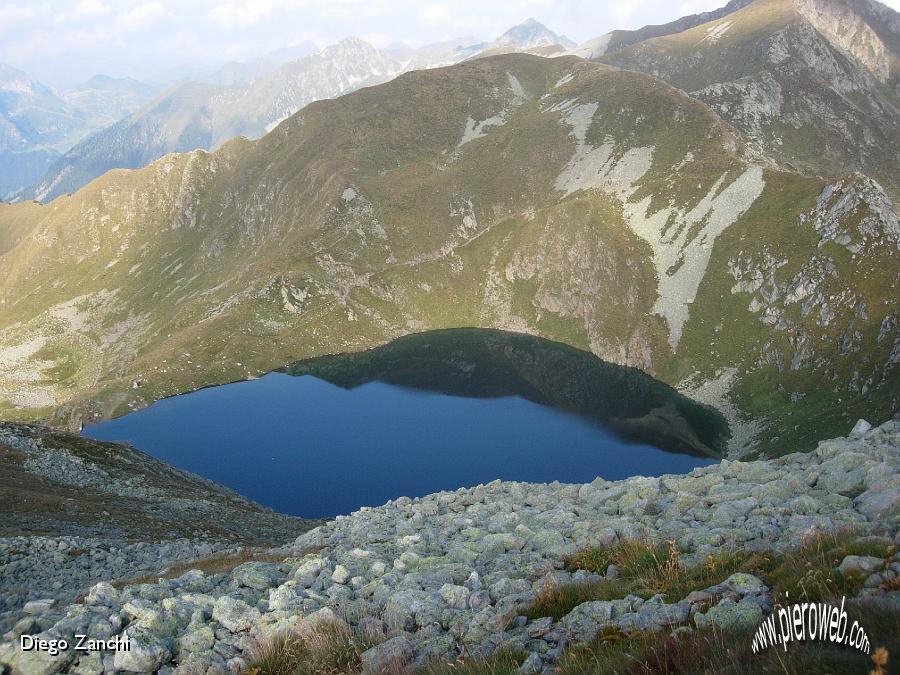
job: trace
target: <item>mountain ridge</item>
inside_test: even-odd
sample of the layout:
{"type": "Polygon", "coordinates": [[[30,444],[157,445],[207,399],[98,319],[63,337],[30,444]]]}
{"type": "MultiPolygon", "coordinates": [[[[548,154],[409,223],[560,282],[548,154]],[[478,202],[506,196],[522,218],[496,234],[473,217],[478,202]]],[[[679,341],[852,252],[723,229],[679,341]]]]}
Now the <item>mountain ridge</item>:
{"type": "Polygon", "coordinates": [[[101,79],[94,78],[65,94],[59,94],[20,70],[0,63],[0,198],[20,196],[22,191],[37,180],[60,155],[93,131],[107,125],[122,115],[135,109],[150,95],[152,88],[134,80],[109,78],[101,79]]]}
{"type": "Polygon", "coordinates": [[[492,42],[479,42],[461,38],[398,52],[376,48],[359,38],[349,37],[327,46],[318,52],[273,68],[243,83],[238,73],[234,82],[204,96],[197,94],[178,101],[168,101],[175,91],[200,91],[203,85],[186,82],[171,88],[147,107],[86,139],[54,162],[33,185],[29,193],[32,198],[44,201],[74,190],[106,171],[115,168],[136,168],[169,152],[184,152],[195,149],[213,150],[232,137],[258,138],[311,101],[340,96],[359,87],[382,83],[406,71],[451,65],[465,60],[503,53],[520,51],[554,55],[573,43],[532,19],[513,27],[492,42]],[[153,113],[169,106],[178,110],[170,119],[153,113]],[[155,142],[148,129],[156,129],[163,142],[155,142]]]}
{"type": "MultiPolygon", "coordinates": [[[[861,171],[879,180],[895,202],[900,196],[900,176],[895,159],[900,153],[900,97],[895,84],[898,53],[892,51],[861,16],[873,8],[894,21],[880,21],[879,30],[884,35],[894,23],[900,28],[900,15],[872,0],[848,3],[843,0],[753,0],[716,19],[681,31],[643,41],[598,58],[605,63],[654,75],[686,91],[709,106],[741,132],[767,156],[784,166],[815,174],[837,176],[848,171],[861,171]],[[855,27],[842,33],[841,26],[855,27]]],[[[900,46],[900,29],[892,43],[900,46]]]]}

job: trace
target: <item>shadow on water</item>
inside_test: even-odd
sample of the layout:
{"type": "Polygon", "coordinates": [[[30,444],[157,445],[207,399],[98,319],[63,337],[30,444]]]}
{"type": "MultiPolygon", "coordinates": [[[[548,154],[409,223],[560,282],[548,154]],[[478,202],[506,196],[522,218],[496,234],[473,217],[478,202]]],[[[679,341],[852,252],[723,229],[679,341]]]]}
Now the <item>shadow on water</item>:
{"type": "Polygon", "coordinates": [[[538,404],[572,413],[610,428],[625,440],[644,443],[673,452],[716,458],[722,457],[729,434],[727,422],[716,409],[693,401],[640,370],[606,362],[588,352],[534,336],[491,329],[465,328],[432,331],[401,337],[384,346],[366,351],[304,360],[279,371],[292,375],[310,375],[347,389],[378,381],[408,388],[470,398],[493,398],[517,396],[538,404]]]}

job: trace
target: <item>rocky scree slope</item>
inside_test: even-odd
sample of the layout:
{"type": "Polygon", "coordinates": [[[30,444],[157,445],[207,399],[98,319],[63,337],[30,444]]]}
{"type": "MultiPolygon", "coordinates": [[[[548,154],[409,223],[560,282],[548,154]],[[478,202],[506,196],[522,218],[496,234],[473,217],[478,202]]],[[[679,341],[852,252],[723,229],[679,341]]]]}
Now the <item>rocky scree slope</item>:
{"type": "MultiPolygon", "coordinates": [[[[99,637],[126,633],[133,643],[130,652],[95,654],[24,655],[13,641],[0,647],[0,659],[18,673],[153,671],[199,672],[218,667],[241,673],[258,640],[285,631],[307,631],[319,621],[348,622],[375,643],[361,658],[369,673],[398,666],[396,659],[419,667],[437,659],[489,655],[500,646],[513,646],[528,653],[528,672],[549,671],[568,646],[591,639],[602,627],[642,632],[689,627],[754,628],[773,608],[772,592],[755,576],[740,572],[683,597],[627,597],[578,605],[556,622],[552,617],[527,618],[527,609],[547,586],[600,579],[599,575],[565,569],[563,557],[589,546],[608,547],[627,539],[673,540],[683,552],[680,564],[699,562],[723,549],[768,552],[788,551],[806,536],[848,527],[861,536],[880,535],[897,541],[900,514],[900,421],[892,420],[875,429],[860,422],[850,437],[824,441],[814,451],[754,462],[728,461],[685,474],[611,482],[600,479],[585,485],[495,483],[413,499],[404,497],[339,518],[304,534],[283,551],[283,563],[245,563],[227,574],[205,575],[196,569],[174,579],[116,589],[104,582],[94,586],[82,603],[59,608],[35,603],[8,639],[28,630],[50,639],[90,630],[99,637]]],[[[875,588],[897,577],[899,554],[889,564],[850,557],[840,568],[863,570],[874,599],[896,608],[900,591],[875,588]]]]}
{"type": "Polygon", "coordinates": [[[763,439],[772,452],[808,447],[863,415],[886,420],[898,406],[900,231],[888,196],[864,174],[825,180],[766,167],[752,160],[740,137],[705,105],[652,77],[575,59],[508,55],[404,75],[389,83],[312,104],[258,141],[234,140],[216,152],[167,156],[141,171],[112,171],[74,195],[48,203],[0,206],[0,416],[36,416],[77,425],[86,417],[120,414],[168,395],[260,374],[305,357],[374,347],[400,335],[438,328],[478,326],[532,333],[590,351],[607,361],[639,368],[727,412],[734,432],[731,453],[749,452],[763,439]]]}
{"type": "Polygon", "coordinates": [[[318,523],[271,512],[218,484],[174,468],[126,445],[99,442],[33,425],[0,424],[0,583],[0,626],[27,601],[48,597],[68,602],[99,578],[119,579],[157,573],[177,561],[192,560],[240,547],[279,544],[318,523]]]}

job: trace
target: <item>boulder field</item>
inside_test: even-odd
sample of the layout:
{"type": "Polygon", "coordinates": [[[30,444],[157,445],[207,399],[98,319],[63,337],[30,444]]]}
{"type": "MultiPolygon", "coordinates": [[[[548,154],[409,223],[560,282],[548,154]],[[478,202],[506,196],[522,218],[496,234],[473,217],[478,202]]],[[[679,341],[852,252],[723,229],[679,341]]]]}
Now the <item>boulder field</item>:
{"type": "MultiPolygon", "coordinates": [[[[634,631],[754,627],[774,609],[773,593],[759,578],[741,571],[681,597],[631,595],[579,604],[564,616],[529,618],[529,608],[547,587],[617,576],[614,565],[602,575],[566,566],[565,558],[588,547],[610,547],[627,540],[668,542],[680,550],[679,565],[692,565],[724,549],[784,553],[814,534],[850,529],[859,536],[900,542],[900,420],[891,420],[874,429],[859,423],[848,437],[822,441],[814,451],[758,461],[724,461],[686,474],[578,484],[499,482],[411,499],[406,497],[339,517],[305,533],[288,546],[267,551],[269,561],[247,561],[226,573],[208,574],[197,568],[175,578],[117,587],[103,581],[93,586],[79,603],[60,606],[51,600],[30,602],[0,647],[0,664],[22,674],[128,672],[240,672],[246,669],[256,646],[268,636],[289,631],[301,634],[319,622],[338,622],[366,633],[370,645],[360,659],[364,670],[380,673],[401,663],[417,668],[438,659],[488,655],[506,645],[528,654],[523,670],[549,673],[568,645],[589,640],[601,629],[611,627],[634,631]],[[71,641],[77,633],[100,639],[128,636],[129,652],[21,652],[20,634],[71,641]]],[[[900,573],[900,553],[888,561],[848,555],[834,574],[863,574],[864,592],[896,605],[900,599],[891,580],[900,573]]]]}

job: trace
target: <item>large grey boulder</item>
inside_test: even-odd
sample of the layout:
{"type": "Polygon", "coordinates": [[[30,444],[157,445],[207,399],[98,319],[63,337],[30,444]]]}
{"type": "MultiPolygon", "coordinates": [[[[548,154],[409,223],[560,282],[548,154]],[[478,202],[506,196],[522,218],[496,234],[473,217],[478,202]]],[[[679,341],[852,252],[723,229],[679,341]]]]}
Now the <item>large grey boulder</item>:
{"type": "Polygon", "coordinates": [[[90,589],[85,599],[85,604],[110,607],[114,606],[119,603],[121,595],[117,589],[107,582],[100,582],[90,589]]]}
{"type": "Polygon", "coordinates": [[[469,589],[463,586],[459,586],[451,584],[444,584],[440,589],[439,593],[443,599],[451,608],[458,609],[464,609],[467,605],[470,594],[469,589]]]}
{"type": "Polygon", "coordinates": [[[860,495],[855,501],[855,506],[858,511],[872,520],[887,518],[891,522],[896,523],[900,518],[900,480],[895,476],[889,479],[897,484],[877,485],[860,495]]]}
{"type": "Polygon", "coordinates": [[[577,641],[589,641],[595,636],[601,627],[612,623],[613,607],[613,601],[590,601],[577,606],[563,618],[561,622],[571,636],[577,641]]]}
{"type": "Polygon", "coordinates": [[[232,577],[242,586],[258,590],[265,590],[277,586],[286,578],[286,574],[280,571],[279,567],[273,563],[251,562],[247,562],[235,568],[232,573],[232,577]]]}
{"type": "Polygon", "coordinates": [[[223,596],[217,599],[213,609],[212,618],[217,621],[230,631],[237,632],[248,630],[258,622],[260,617],[260,611],[238,599],[228,596],[223,596]]]}
{"type": "MultiPolygon", "coordinates": [[[[53,675],[64,670],[73,659],[76,653],[71,650],[61,651],[57,654],[53,655],[46,651],[31,651],[25,652],[21,650],[18,641],[0,645],[0,670],[4,668],[3,664],[8,664],[13,675],[53,675]]],[[[38,637],[52,639],[48,634],[42,634],[38,637]]]]}
{"type": "Polygon", "coordinates": [[[27,614],[42,614],[51,610],[56,604],[56,600],[52,598],[46,598],[48,599],[33,600],[25,603],[22,610],[27,614]]]}
{"type": "Polygon", "coordinates": [[[850,436],[858,438],[863,436],[872,429],[872,425],[867,421],[863,419],[859,419],[854,426],[850,432],[850,436]]]}
{"type": "Polygon", "coordinates": [[[352,576],[351,572],[343,565],[339,564],[335,568],[331,576],[332,581],[337,584],[343,585],[348,583],[352,576]]]}
{"type": "Polygon", "coordinates": [[[427,625],[437,620],[441,613],[442,607],[432,594],[424,591],[414,590],[401,590],[391,595],[385,608],[384,615],[384,620],[390,629],[413,631],[418,627],[427,625]]]}
{"type": "Polygon", "coordinates": [[[211,627],[207,625],[197,626],[196,628],[178,638],[176,645],[177,651],[181,654],[188,654],[206,651],[213,648],[215,641],[215,636],[211,627]]]}
{"type": "Polygon", "coordinates": [[[115,670],[144,673],[154,672],[163,664],[171,658],[171,653],[166,643],[160,638],[145,630],[129,628],[125,633],[130,643],[130,649],[117,651],[114,658],[115,670]]]}
{"type": "Polygon", "coordinates": [[[844,576],[853,575],[857,575],[866,576],[885,568],[885,564],[883,559],[871,556],[847,555],[842,561],[838,567],[839,572],[844,576]]]}
{"type": "Polygon", "coordinates": [[[294,572],[294,578],[298,586],[305,588],[311,587],[315,582],[319,575],[325,567],[325,561],[319,557],[315,557],[302,562],[294,572]]]}
{"type": "Polygon", "coordinates": [[[525,674],[540,673],[543,669],[543,663],[538,653],[532,651],[516,672],[525,674]]]}
{"type": "Polygon", "coordinates": [[[736,602],[730,598],[725,598],[704,613],[698,613],[694,615],[694,620],[697,627],[702,629],[714,625],[726,631],[743,631],[755,628],[763,621],[764,614],[760,605],[749,599],[744,599],[736,602]]]}
{"type": "Polygon", "coordinates": [[[365,651],[361,656],[363,671],[366,675],[391,675],[402,671],[407,664],[412,660],[414,654],[412,645],[406,635],[400,635],[365,651]]]}

